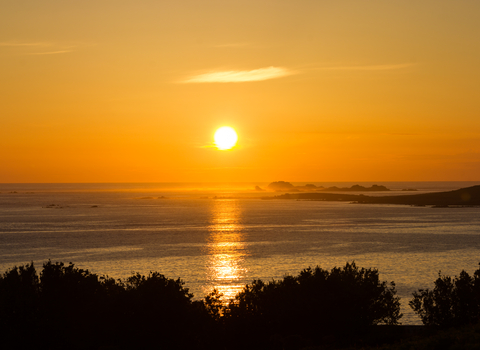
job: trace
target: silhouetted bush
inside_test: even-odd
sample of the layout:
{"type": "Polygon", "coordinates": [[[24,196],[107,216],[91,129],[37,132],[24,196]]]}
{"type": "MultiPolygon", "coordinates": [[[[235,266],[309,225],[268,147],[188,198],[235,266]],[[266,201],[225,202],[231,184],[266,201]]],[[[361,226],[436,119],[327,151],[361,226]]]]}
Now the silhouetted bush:
{"type": "Polygon", "coordinates": [[[213,320],[218,321],[220,320],[223,315],[223,313],[225,306],[222,300],[223,295],[217,290],[215,288],[213,291],[204,297],[204,304],[203,304],[207,312],[213,320]]]}
{"type": "Polygon", "coordinates": [[[0,347],[10,349],[97,349],[101,348],[120,349],[194,349],[273,348],[294,349],[327,340],[334,343],[344,339],[354,339],[369,326],[383,323],[393,325],[400,319],[399,304],[394,285],[379,281],[377,270],[359,268],[353,263],[327,271],[320,268],[302,270],[298,276],[286,276],[283,280],[266,283],[258,279],[246,286],[229,305],[222,304],[222,295],[215,290],[202,301],[195,301],[181,279],[170,279],[154,271],[147,276],[136,273],[124,280],[116,280],[94,274],[70,264],[48,262],[44,263],[39,278],[33,263],[7,270],[0,278],[0,347]]]}
{"type": "Polygon", "coordinates": [[[192,301],[193,296],[183,285],[183,281],[170,279],[156,272],[152,272],[146,277],[137,273],[127,279],[125,286],[126,292],[119,306],[123,309],[124,326],[124,334],[133,334],[130,338],[132,348],[138,348],[139,344],[149,347],[156,344],[162,334],[161,344],[165,348],[173,349],[182,348],[195,348],[201,340],[199,332],[208,315],[203,307],[203,303],[192,301]]]}
{"type": "Polygon", "coordinates": [[[174,349],[189,349],[202,346],[209,343],[207,338],[209,329],[205,329],[204,325],[210,326],[211,318],[203,303],[192,301],[192,296],[181,280],[169,279],[154,271],[145,277],[137,273],[123,281],[104,277],[100,277],[85,270],[77,268],[73,264],[53,263],[49,261],[44,264],[39,278],[36,273],[33,263],[9,270],[0,277],[0,339],[2,348],[23,349],[31,347],[39,349],[79,349],[98,348],[104,346],[121,349],[163,348],[174,349]]]}
{"type": "Polygon", "coordinates": [[[39,312],[39,280],[34,267],[33,263],[23,266],[15,267],[5,272],[0,278],[0,331],[2,335],[0,339],[4,345],[10,339],[22,339],[28,343],[32,342],[34,337],[31,331],[38,322],[39,312]]]}
{"type": "MultiPolygon", "coordinates": [[[[250,335],[258,341],[265,341],[269,339],[282,339],[284,346],[293,338],[295,343],[302,346],[319,343],[329,338],[333,341],[353,339],[365,332],[368,327],[379,324],[396,325],[401,317],[399,298],[397,297],[394,283],[380,282],[377,269],[358,268],[355,263],[348,263],[342,268],[335,268],[329,271],[317,267],[304,269],[298,276],[286,276],[283,280],[266,283],[257,279],[242,290],[224,311],[226,328],[235,337],[249,341],[245,334],[250,335]]],[[[238,347],[246,346],[245,342],[238,347]]]]}
{"type": "Polygon", "coordinates": [[[421,289],[413,293],[413,298],[409,303],[412,309],[418,314],[425,325],[433,326],[448,327],[466,324],[477,323],[480,319],[480,269],[477,269],[471,277],[467,272],[462,271],[458,277],[451,278],[440,273],[434,284],[435,286],[433,290],[425,289],[421,289]]]}

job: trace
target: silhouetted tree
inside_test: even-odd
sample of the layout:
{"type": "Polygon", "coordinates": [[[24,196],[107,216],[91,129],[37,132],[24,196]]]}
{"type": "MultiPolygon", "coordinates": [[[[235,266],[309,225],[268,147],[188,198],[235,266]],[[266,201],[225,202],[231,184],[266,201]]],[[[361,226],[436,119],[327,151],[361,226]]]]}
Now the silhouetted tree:
{"type": "Polygon", "coordinates": [[[223,294],[218,291],[217,289],[213,289],[213,291],[205,296],[204,299],[204,306],[209,315],[216,321],[220,320],[221,317],[223,313],[225,306],[222,300],[223,294]]]}
{"type": "Polygon", "coordinates": [[[49,261],[44,264],[39,278],[36,273],[33,263],[9,270],[0,277],[0,347],[11,349],[39,348],[54,349],[82,349],[109,346],[120,349],[162,348],[175,349],[208,348],[212,343],[209,339],[211,330],[215,329],[214,319],[209,313],[203,302],[191,300],[193,296],[179,279],[169,279],[154,271],[145,277],[137,273],[124,280],[115,280],[105,276],[99,277],[86,270],[75,267],[73,263],[66,265],[60,262],[54,263],[49,261]]]}
{"type": "Polygon", "coordinates": [[[30,343],[33,339],[35,335],[31,331],[35,326],[38,320],[39,296],[39,280],[33,262],[24,266],[16,267],[6,271],[0,278],[0,341],[11,348],[20,348],[21,344],[30,343]]]}
{"type": "MultiPolygon", "coordinates": [[[[228,306],[222,303],[222,296],[216,289],[201,301],[195,301],[181,279],[170,279],[157,272],[152,272],[147,276],[136,273],[124,280],[115,280],[105,276],[101,277],[70,264],[44,262],[42,272],[37,276],[33,263],[7,270],[0,279],[0,347],[9,348],[82,349],[108,347],[119,349],[148,349],[152,348],[181,349],[267,348],[271,345],[287,349],[298,348],[317,343],[327,335],[353,338],[368,327],[377,324],[397,324],[400,318],[399,303],[393,283],[380,282],[377,270],[359,268],[353,263],[329,271],[319,268],[302,270],[298,276],[287,276],[278,281],[265,282],[256,280],[246,286],[228,306]]],[[[470,305],[462,304],[459,309],[468,314],[470,305]]],[[[469,296],[470,288],[462,287],[461,292],[469,296]]],[[[470,280],[463,278],[464,284],[470,286],[470,280]]]]}
{"type": "MultiPolygon", "coordinates": [[[[146,277],[137,273],[133,275],[126,280],[126,294],[122,304],[125,311],[126,327],[126,332],[130,332],[135,335],[131,340],[138,344],[138,339],[142,339],[146,344],[154,339],[159,335],[168,336],[163,342],[171,337],[171,339],[186,338],[188,319],[191,303],[192,294],[189,293],[187,288],[183,288],[183,282],[179,279],[175,280],[166,278],[165,276],[156,272],[152,272],[146,277]],[[155,337],[150,340],[149,337],[155,337]]],[[[170,347],[176,344],[169,344],[170,347]]]]}
{"type": "Polygon", "coordinates": [[[439,271],[439,276],[435,282],[433,290],[425,289],[420,289],[413,293],[413,298],[409,303],[410,307],[418,314],[425,325],[445,327],[455,326],[472,323],[477,323],[480,319],[480,269],[477,269],[472,277],[463,270],[458,277],[451,278],[450,276],[442,275],[439,271]]]}
{"type": "Polygon", "coordinates": [[[40,275],[40,296],[39,315],[41,320],[40,326],[40,340],[57,348],[65,348],[72,347],[72,344],[80,348],[85,345],[93,343],[100,338],[100,329],[106,312],[105,295],[105,289],[97,275],[76,267],[71,262],[67,265],[61,262],[53,263],[49,261],[43,264],[43,269],[40,275]]]}
{"type": "Polygon", "coordinates": [[[396,295],[395,283],[380,282],[377,269],[358,268],[353,261],[342,268],[334,268],[330,272],[319,267],[303,269],[298,276],[286,276],[283,280],[266,283],[260,280],[255,280],[240,292],[224,311],[229,330],[235,333],[251,334],[259,339],[265,339],[276,334],[284,336],[294,336],[304,341],[316,343],[326,335],[333,335],[353,338],[370,326],[380,324],[396,325],[401,317],[399,299],[396,295]]]}

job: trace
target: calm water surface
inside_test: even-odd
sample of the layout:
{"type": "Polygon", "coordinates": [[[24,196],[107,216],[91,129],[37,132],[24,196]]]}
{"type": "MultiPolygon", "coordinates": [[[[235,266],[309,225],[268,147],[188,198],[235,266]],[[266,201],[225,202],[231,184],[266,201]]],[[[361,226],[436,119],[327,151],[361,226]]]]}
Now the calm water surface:
{"type": "MultiPolygon", "coordinates": [[[[252,197],[259,194],[235,191],[236,198],[217,198],[232,197],[232,193],[213,189],[201,191],[172,191],[165,187],[129,188],[119,191],[104,185],[13,185],[0,185],[0,271],[32,261],[36,262],[38,271],[45,260],[72,262],[95,273],[117,278],[128,277],[134,270],[146,275],[150,271],[157,271],[171,278],[181,277],[197,298],[201,298],[215,287],[224,293],[226,299],[232,297],[246,284],[257,278],[268,280],[281,278],[286,274],[296,274],[305,267],[318,266],[329,269],[354,260],[360,267],[377,267],[383,280],[396,282],[398,293],[402,300],[403,324],[418,324],[419,320],[410,310],[407,304],[412,292],[420,288],[431,287],[440,270],[445,274],[456,275],[463,269],[470,273],[476,269],[480,260],[480,208],[439,208],[386,205],[357,205],[345,203],[305,201],[267,201],[252,197]]],[[[469,186],[474,184],[424,183],[420,184],[404,184],[398,188],[425,187],[424,191],[451,189],[469,186]]]]}

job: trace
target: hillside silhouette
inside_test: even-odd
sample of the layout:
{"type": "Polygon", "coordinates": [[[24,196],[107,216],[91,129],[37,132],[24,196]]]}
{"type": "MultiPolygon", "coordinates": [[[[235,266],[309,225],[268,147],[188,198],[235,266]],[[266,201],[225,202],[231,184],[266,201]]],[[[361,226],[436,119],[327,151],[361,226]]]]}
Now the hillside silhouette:
{"type": "Polygon", "coordinates": [[[409,195],[383,196],[368,196],[361,194],[360,195],[331,193],[288,193],[273,197],[265,197],[262,199],[285,199],[308,200],[331,201],[345,201],[369,204],[393,204],[416,205],[421,206],[425,205],[440,206],[465,206],[480,205],[480,185],[469,187],[451,191],[430,193],[409,195]]]}

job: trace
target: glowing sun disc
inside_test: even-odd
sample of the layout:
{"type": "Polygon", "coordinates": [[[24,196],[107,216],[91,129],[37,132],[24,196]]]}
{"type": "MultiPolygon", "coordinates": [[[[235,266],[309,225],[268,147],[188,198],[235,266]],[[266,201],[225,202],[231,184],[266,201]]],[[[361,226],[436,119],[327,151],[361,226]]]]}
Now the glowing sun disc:
{"type": "Polygon", "coordinates": [[[218,149],[221,150],[225,150],[230,149],[236,145],[238,138],[237,134],[233,128],[226,126],[223,127],[219,128],[215,133],[214,137],[215,143],[218,149]]]}

